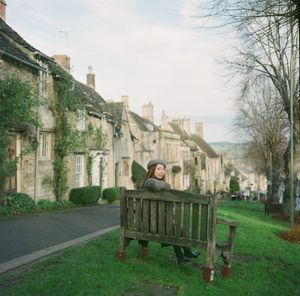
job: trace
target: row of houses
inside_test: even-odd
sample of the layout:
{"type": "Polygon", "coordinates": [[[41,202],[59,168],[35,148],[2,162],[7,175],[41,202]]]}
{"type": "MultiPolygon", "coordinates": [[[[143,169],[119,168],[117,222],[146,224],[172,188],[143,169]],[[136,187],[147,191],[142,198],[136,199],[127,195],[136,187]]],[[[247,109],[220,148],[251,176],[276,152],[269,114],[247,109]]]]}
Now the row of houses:
{"type": "MultiPolygon", "coordinates": [[[[84,143],[69,151],[64,160],[66,167],[66,183],[68,189],[90,185],[99,185],[103,188],[118,186],[134,188],[136,184],[132,174],[134,165],[146,168],[148,161],[154,158],[161,158],[167,161],[167,170],[166,179],[174,189],[197,189],[204,193],[216,191],[227,190],[229,181],[225,179],[223,159],[203,140],[203,126],[201,122],[195,124],[195,133],[190,132],[190,120],[186,118],[169,120],[167,114],[163,112],[160,126],[154,123],[154,107],[150,101],[143,106],[143,112],[142,116],[130,111],[129,96],[122,96],[120,101],[116,102],[103,99],[95,90],[95,75],[89,66],[86,84],[77,81],[70,73],[70,58],[65,55],[55,55],[49,57],[28,43],[14,30],[5,22],[6,6],[5,0],[0,0],[0,79],[5,79],[7,74],[13,75],[22,81],[28,81],[38,95],[39,104],[37,109],[33,111],[42,123],[41,127],[25,132],[23,127],[16,127],[10,131],[12,157],[18,156],[24,146],[30,143],[36,143],[36,149],[22,158],[18,165],[15,175],[7,179],[7,191],[23,192],[32,196],[36,201],[40,199],[55,199],[56,195],[52,185],[55,174],[53,164],[57,156],[57,145],[55,141],[58,136],[58,119],[53,107],[56,103],[66,99],[66,95],[79,98],[82,108],[75,110],[67,110],[67,118],[73,129],[85,139],[84,143]],[[60,82],[69,86],[63,92],[59,92],[57,86],[60,82]]],[[[63,196],[67,197],[67,190],[63,196]]]]}

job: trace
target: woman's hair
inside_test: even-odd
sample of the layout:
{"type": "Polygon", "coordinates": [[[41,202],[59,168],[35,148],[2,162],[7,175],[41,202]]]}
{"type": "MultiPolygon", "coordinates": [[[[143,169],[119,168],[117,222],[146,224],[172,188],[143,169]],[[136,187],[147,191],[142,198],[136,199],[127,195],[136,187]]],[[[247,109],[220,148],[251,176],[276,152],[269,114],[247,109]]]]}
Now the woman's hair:
{"type": "MultiPolygon", "coordinates": [[[[145,177],[141,187],[143,188],[144,184],[149,178],[153,178],[154,177],[155,179],[154,174],[155,170],[158,164],[154,165],[151,165],[153,166],[149,167],[148,171],[145,177]]],[[[165,174],[162,179],[161,180],[161,181],[165,181],[165,174]]]]}

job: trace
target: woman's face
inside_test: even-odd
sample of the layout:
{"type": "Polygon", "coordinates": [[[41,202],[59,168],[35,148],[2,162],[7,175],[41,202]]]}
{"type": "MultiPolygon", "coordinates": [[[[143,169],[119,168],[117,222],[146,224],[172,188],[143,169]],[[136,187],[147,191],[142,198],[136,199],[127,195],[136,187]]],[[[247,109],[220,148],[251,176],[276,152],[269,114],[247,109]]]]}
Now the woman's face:
{"type": "Polygon", "coordinates": [[[155,170],[153,174],[155,178],[159,179],[159,180],[163,179],[163,178],[165,174],[165,167],[161,164],[157,164],[155,170]]]}

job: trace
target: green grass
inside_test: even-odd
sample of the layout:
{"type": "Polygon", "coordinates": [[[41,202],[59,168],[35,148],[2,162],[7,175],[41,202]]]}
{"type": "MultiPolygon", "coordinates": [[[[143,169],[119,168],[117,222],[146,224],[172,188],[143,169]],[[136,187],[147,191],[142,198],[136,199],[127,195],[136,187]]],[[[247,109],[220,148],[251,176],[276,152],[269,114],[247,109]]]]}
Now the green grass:
{"type": "MultiPolygon", "coordinates": [[[[205,252],[189,266],[181,267],[177,265],[172,248],[161,248],[158,244],[150,243],[150,258],[144,262],[137,257],[139,248],[136,241],[132,242],[127,249],[127,257],[125,261],[119,262],[115,260],[115,253],[118,247],[119,231],[114,231],[86,244],[74,247],[41,261],[15,271],[0,276],[0,295],[33,295],[37,296],[52,295],[123,295],[138,283],[142,283],[176,287],[179,295],[241,295],[245,296],[268,295],[289,295],[293,296],[300,295],[300,245],[291,243],[281,239],[277,234],[287,228],[287,224],[264,216],[263,208],[261,204],[233,201],[220,201],[219,206],[219,217],[229,220],[240,220],[234,251],[233,274],[228,280],[221,278],[219,272],[221,265],[221,260],[217,260],[215,281],[210,285],[202,280],[201,269],[205,262],[205,252]]],[[[219,228],[217,236],[224,237],[227,228],[219,228]]],[[[125,295],[151,295],[144,289],[141,294],[128,293],[125,295]]]]}

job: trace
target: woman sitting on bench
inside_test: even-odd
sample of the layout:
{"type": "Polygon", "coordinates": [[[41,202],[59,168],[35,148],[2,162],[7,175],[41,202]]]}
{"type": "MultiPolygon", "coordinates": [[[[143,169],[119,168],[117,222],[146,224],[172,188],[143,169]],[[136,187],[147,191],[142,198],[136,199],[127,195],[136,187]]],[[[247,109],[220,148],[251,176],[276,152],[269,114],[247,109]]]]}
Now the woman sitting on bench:
{"type": "MultiPolygon", "coordinates": [[[[165,182],[165,178],[166,162],[162,160],[158,159],[154,159],[149,162],[147,166],[148,171],[143,183],[142,186],[143,189],[147,189],[151,191],[158,191],[164,189],[170,189],[170,185],[165,182]]],[[[174,250],[176,255],[178,264],[181,265],[187,264],[191,258],[197,258],[200,254],[200,252],[192,252],[190,248],[181,246],[173,245],[174,250]]],[[[140,240],[139,243],[141,246],[141,253],[142,257],[146,257],[148,253],[148,241],[140,240]]],[[[169,246],[167,245],[162,245],[163,246],[169,246]]]]}

